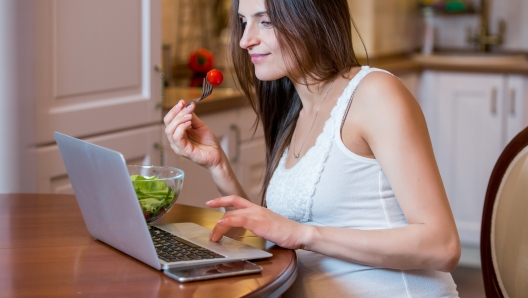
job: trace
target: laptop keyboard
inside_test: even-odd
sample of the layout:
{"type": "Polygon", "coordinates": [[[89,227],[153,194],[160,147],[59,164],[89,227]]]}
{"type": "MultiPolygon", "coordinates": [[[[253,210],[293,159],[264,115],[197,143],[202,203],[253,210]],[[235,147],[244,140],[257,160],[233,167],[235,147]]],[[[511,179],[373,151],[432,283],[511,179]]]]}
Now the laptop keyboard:
{"type": "Polygon", "coordinates": [[[210,250],[181,238],[156,227],[150,226],[149,229],[156,251],[160,259],[167,262],[172,262],[196,260],[223,258],[225,257],[210,250]]]}

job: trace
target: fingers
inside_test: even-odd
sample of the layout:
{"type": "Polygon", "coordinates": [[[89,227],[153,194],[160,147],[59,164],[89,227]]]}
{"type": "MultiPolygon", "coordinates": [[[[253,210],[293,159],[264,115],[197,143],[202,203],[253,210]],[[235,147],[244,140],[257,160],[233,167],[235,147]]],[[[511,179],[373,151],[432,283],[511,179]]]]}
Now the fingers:
{"type": "Polygon", "coordinates": [[[210,240],[216,242],[220,241],[222,238],[231,228],[236,227],[241,228],[245,228],[248,223],[247,217],[243,216],[226,216],[218,221],[210,235],[210,240]]]}
{"type": "Polygon", "coordinates": [[[171,122],[180,112],[188,110],[192,111],[196,104],[192,104],[186,107],[186,103],[184,100],[180,100],[165,116],[163,120],[166,125],[169,125],[171,122]]]}
{"type": "Polygon", "coordinates": [[[224,235],[232,228],[228,226],[221,226],[217,224],[213,229],[209,237],[211,241],[217,242],[221,240],[224,235]]]}
{"type": "Polygon", "coordinates": [[[245,199],[238,196],[227,196],[219,198],[206,202],[207,207],[213,208],[226,207],[232,207],[236,209],[242,209],[251,207],[255,205],[251,202],[250,201],[245,199]]]}
{"type": "Polygon", "coordinates": [[[171,142],[171,144],[173,140],[176,141],[182,139],[186,130],[191,126],[192,113],[195,106],[193,103],[186,108],[184,108],[185,102],[182,100],[170,110],[164,118],[164,123],[166,124],[165,133],[171,142]]]}
{"type": "Polygon", "coordinates": [[[184,106],[186,105],[185,101],[181,100],[165,115],[165,116],[163,120],[166,126],[172,125],[171,124],[175,121],[173,120],[177,119],[182,116],[188,114],[192,114],[196,105],[193,103],[186,107],[184,106]]]}
{"type": "Polygon", "coordinates": [[[223,236],[230,231],[230,229],[235,227],[240,228],[251,229],[248,225],[249,218],[247,212],[248,208],[252,207],[256,205],[245,199],[238,196],[228,196],[219,198],[206,202],[207,206],[212,208],[227,207],[233,207],[238,210],[227,212],[222,219],[218,221],[210,235],[210,240],[217,242],[222,239],[223,236]]]}
{"type": "Polygon", "coordinates": [[[192,115],[188,114],[184,115],[180,116],[179,115],[178,120],[172,121],[175,122],[171,124],[171,126],[166,128],[170,133],[172,130],[172,139],[176,142],[179,140],[185,139],[187,129],[192,126],[191,119],[192,115]]]}
{"type": "Polygon", "coordinates": [[[180,112],[184,105],[185,104],[183,100],[180,100],[165,116],[163,120],[164,120],[165,125],[169,125],[169,124],[176,115],[180,112]]]}

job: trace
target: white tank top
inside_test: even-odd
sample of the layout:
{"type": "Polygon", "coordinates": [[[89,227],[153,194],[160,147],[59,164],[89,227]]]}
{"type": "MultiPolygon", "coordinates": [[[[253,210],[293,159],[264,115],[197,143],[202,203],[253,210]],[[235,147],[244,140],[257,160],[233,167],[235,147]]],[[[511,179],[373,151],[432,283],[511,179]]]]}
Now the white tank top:
{"type": "MultiPolygon", "coordinates": [[[[283,154],[267,189],[266,200],[269,209],[290,219],[307,224],[367,230],[399,228],[408,224],[389,183],[377,160],[363,157],[355,154],[346,148],[341,139],[341,127],[358,84],[370,71],[384,71],[364,66],[350,82],[338,100],[315,143],[298,162],[295,166],[289,169],[285,167],[287,151],[283,154]]],[[[293,286],[282,297],[458,297],[456,287],[450,274],[431,270],[392,270],[355,264],[304,250],[297,250],[299,265],[299,275],[293,286]]]]}

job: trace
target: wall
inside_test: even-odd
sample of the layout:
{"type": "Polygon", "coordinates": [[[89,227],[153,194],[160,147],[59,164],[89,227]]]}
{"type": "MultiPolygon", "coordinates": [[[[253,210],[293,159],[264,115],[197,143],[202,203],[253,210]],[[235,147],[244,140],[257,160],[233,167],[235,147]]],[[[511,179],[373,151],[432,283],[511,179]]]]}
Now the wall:
{"type": "MultiPolygon", "coordinates": [[[[416,0],[371,0],[367,1],[363,0],[348,0],[351,14],[353,19],[366,47],[369,58],[394,55],[411,52],[418,48],[421,40],[420,16],[418,12],[418,4],[416,0]]],[[[354,51],[358,57],[365,57],[365,51],[357,32],[353,32],[354,51]]]]}
{"type": "Polygon", "coordinates": [[[33,164],[28,147],[34,128],[34,115],[26,111],[33,111],[31,105],[32,87],[32,54],[31,31],[32,4],[31,0],[1,0],[0,5],[0,131],[0,178],[0,193],[8,193],[32,191],[25,186],[34,184],[29,177],[25,177],[24,173],[30,172],[33,164]]]}
{"type": "Polygon", "coordinates": [[[225,67],[225,31],[221,31],[222,24],[226,21],[230,1],[226,0],[162,0],[162,40],[165,45],[170,45],[171,49],[170,56],[170,60],[177,64],[186,64],[190,52],[200,47],[204,47],[214,52],[216,59],[215,67],[220,68],[225,67]]]}
{"type": "MultiPolygon", "coordinates": [[[[420,48],[422,27],[420,14],[417,8],[417,0],[348,0],[352,15],[364,41],[370,57],[375,57],[409,52],[420,48]]],[[[204,32],[214,30],[214,24],[206,23],[199,20],[207,20],[209,16],[215,15],[214,4],[222,0],[163,0],[163,42],[172,45],[171,59],[184,64],[190,49],[203,45],[202,34],[209,34],[204,32]],[[182,20],[182,16],[193,17],[194,23],[182,20]],[[192,4],[192,8],[188,8],[182,14],[178,9],[192,4]],[[204,24],[210,28],[204,31],[197,29],[204,24]],[[194,36],[194,40],[185,39],[182,35],[194,36]],[[196,17],[196,11],[201,11],[202,17],[196,17]],[[207,6],[211,9],[202,9],[207,6]]],[[[528,17],[528,0],[491,0],[490,30],[495,33],[498,28],[498,19],[506,20],[507,27],[505,37],[505,44],[500,48],[509,51],[528,51],[528,17]]],[[[437,26],[436,37],[436,47],[443,49],[471,49],[471,45],[466,42],[467,28],[477,29],[478,23],[478,15],[443,16],[437,16],[435,21],[437,26]]],[[[218,40],[209,47],[217,52],[218,62],[221,67],[226,65],[224,48],[222,44],[226,36],[220,36],[218,40]]],[[[356,33],[354,33],[354,49],[359,57],[365,56],[363,47],[356,33]]],[[[469,0],[478,8],[480,0],[469,0]]]]}
{"type": "MultiPolygon", "coordinates": [[[[528,16],[528,0],[491,0],[490,17],[490,29],[493,34],[497,33],[499,18],[506,21],[505,43],[499,49],[510,51],[528,51],[528,16]]],[[[435,21],[437,26],[436,37],[436,46],[439,48],[454,49],[471,49],[471,45],[466,42],[467,31],[468,27],[475,31],[479,23],[479,19],[478,15],[472,15],[468,16],[443,16],[437,17],[435,21]]]]}
{"type": "MultiPolygon", "coordinates": [[[[198,47],[205,47],[211,49],[215,54],[216,60],[215,67],[222,69],[228,68],[225,50],[226,31],[218,32],[218,16],[229,12],[229,0],[162,0],[163,12],[163,42],[171,47],[169,58],[172,63],[184,66],[190,51],[198,47]]],[[[364,41],[370,57],[374,57],[404,53],[412,51],[419,47],[420,37],[420,16],[418,12],[416,0],[348,0],[352,16],[364,41]]],[[[355,53],[360,57],[365,57],[365,51],[358,36],[357,32],[353,32],[355,53]]]]}

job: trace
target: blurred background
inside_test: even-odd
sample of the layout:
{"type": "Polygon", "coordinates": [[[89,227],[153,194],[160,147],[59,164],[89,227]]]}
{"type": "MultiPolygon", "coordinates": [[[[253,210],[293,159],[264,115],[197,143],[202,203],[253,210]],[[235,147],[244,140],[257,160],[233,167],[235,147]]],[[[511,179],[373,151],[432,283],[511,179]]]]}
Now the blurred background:
{"type": "MultiPolygon", "coordinates": [[[[55,130],[122,152],[129,164],[169,165],[181,168],[187,173],[179,203],[204,207],[203,203],[219,194],[207,172],[171,152],[163,132],[162,116],[180,99],[190,99],[201,95],[200,81],[209,68],[216,68],[224,72],[224,82],[209,98],[198,105],[196,113],[213,129],[252,201],[258,203],[264,166],[264,141],[261,127],[253,134],[254,115],[237,89],[227,57],[227,21],[231,1],[224,0],[0,0],[0,165],[0,192],[73,193],[53,136],[55,130]]],[[[463,244],[461,265],[454,274],[464,297],[481,297],[483,292],[480,274],[479,241],[482,206],[490,173],[499,155],[509,140],[528,124],[528,0],[348,0],[357,31],[353,33],[355,52],[363,63],[386,69],[397,75],[419,102],[426,118],[437,160],[463,244]]]]}

